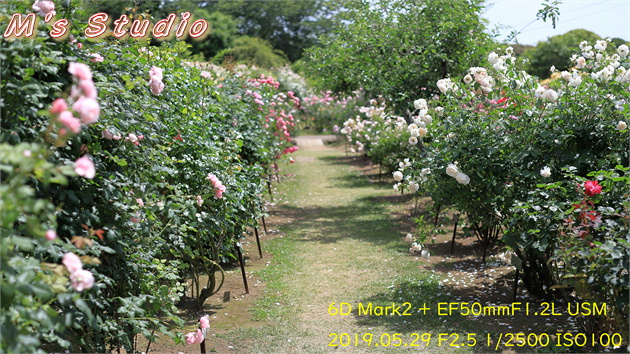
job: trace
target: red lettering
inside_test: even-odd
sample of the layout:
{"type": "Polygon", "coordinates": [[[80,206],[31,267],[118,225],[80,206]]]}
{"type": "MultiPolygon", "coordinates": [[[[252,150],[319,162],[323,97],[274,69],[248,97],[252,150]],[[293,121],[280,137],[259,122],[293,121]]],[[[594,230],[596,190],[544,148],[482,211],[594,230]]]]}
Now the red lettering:
{"type": "Polygon", "coordinates": [[[122,14],[118,20],[114,21],[115,27],[113,33],[114,37],[119,38],[123,36],[128,32],[122,28],[124,26],[130,23],[130,22],[126,14],[122,14]]]}
{"type": "Polygon", "coordinates": [[[183,36],[188,24],[188,20],[191,16],[190,12],[185,12],[183,13],[182,14],[182,19],[179,23],[176,32],[175,37],[179,38],[183,36]]]}
{"type": "Polygon", "coordinates": [[[94,38],[98,37],[102,35],[107,31],[107,27],[106,23],[109,19],[109,16],[105,13],[98,13],[91,16],[88,21],[88,27],[85,31],[85,35],[90,38],[94,38]]]}
{"type": "Polygon", "coordinates": [[[130,31],[130,36],[133,38],[145,38],[147,35],[148,25],[149,27],[150,22],[147,18],[147,20],[139,20],[137,19],[133,21],[130,31]]]}
{"type": "Polygon", "coordinates": [[[176,16],[174,13],[168,15],[167,19],[159,20],[155,25],[152,32],[155,38],[164,38],[169,36],[176,16]]]}
{"type": "Polygon", "coordinates": [[[50,33],[51,38],[57,38],[64,37],[67,33],[67,27],[69,23],[70,22],[66,19],[62,19],[57,21],[53,24],[53,29],[50,33]]]}
{"type": "Polygon", "coordinates": [[[202,19],[198,19],[200,20],[195,21],[192,25],[189,33],[192,38],[197,38],[201,36],[206,32],[208,28],[208,24],[206,20],[202,19]]]}
{"type": "Polygon", "coordinates": [[[30,37],[33,35],[36,18],[34,13],[30,13],[23,19],[21,14],[13,14],[13,15],[7,28],[4,33],[4,38],[7,38],[15,36],[17,38],[22,37],[25,32],[25,37],[30,37]]]}

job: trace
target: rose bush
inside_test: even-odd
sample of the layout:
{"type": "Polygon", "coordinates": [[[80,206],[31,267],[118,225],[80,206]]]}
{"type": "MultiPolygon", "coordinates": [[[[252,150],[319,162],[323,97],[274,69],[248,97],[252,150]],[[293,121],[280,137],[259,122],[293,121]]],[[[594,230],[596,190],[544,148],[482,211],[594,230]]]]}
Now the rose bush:
{"type": "MultiPolygon", "coordinates": [[[[142,41],[90,41],[82,36],[85,24],[73,23],[70,41],[52,41],[47,33],[51,26],[38,17],[34,39],[5,40],[0,48],[3,122],[0,137],[2,176],[2,315],[3,339],[1,351],[18,352],[46,351],[99,352],[120,348],[135,351],[134,337],[140,334],[155,341],[154,331],[165,333],[183,343],[184,336],[168,331],[166,319],[181,323],[173,313],[188,281],[192,278],[200,304],[222,285],[220,264],[230,259],[237,239],[262,216],[262,183],[290,143],[296,100],[279,91],[276,79],[232,70],[214,69],[183,61],[186,43],[163,43],[159,48],[142,41]],[[82,263],[68,261],[69,268],[60,265],[63,255],[71,252],[81,258],[82,263]],[[201,275],[209,276],[206,284],[198,282],[201,275]]],[[[0,9],[0,16],[30,12],[30,4],[12,1],[0,9]]],[[[71,2],[55,9],[62,18],[83,18],[86,14],[71,2]]]]}
{"type": "MultiPolygon", "coordinates": [[[[566,222],[567,201],[576,197],[540,192],[547,198],[544,203],[539,199],[532,200],[530,192],[542,183],[566,183],[568,178],[561,173],[562,169],[570,169],[573,176],[584,179],[592,171],[606,171],[615,166],[628,166],[629,137],[626,124],[630,111],[628,106],[630,77],[626,68],[630,65],[625,46],[620,46],[614,55],[605,51],[610,42],[599,41],[593,45],[581,43],[582,52],[571,57],[574,68],[558,74],[556,79],[541,87],[536,78],[521,70],[522,63],[513,56],[510,47],[503,54],[490,53],[487,67],[472,67],[460,77],[452,77],[438,81],[436,93],[440,95],[426,106],[421,102],[415,106],[417,117],[408,129],[427,128],[426,135],[420,138],[417,146],[410,143],[407,157],[413,164],[401,169],[403,187],[416,183],[438,204],[455,208],[467,215],[468,228],[485,243],[500,238],[517,254],[526,288],[536,296],[549,299],[567,293],[559,287],[563,274],[548,262],[561,256],[555,251],[562,248],[566,266],[566,257],[589,254],[602,247],[617,250],[627,247],[628,213],[623,206],[627,197],[618,189],[611,189],[606,196],[610,219],[596,228],[604,228],[605,237],[595,242],[564,247],[560,237],[576,225],[566,222]],[[523,202],[535,211],[525,215],[520,213],[523,202]]],[[[627,273],[617,273],[614,281],[605,265],[596,263],[590,269],[592,276],[586,287],[627,293],[627,273]]],[[[588,197],[599,197],[606,189],[596,180],[584,181],[581,192],[588,197]]],[[[615,322],[627,321],[628,305],[623,300],[615,306],[615,322]]],[[[564,284],[574,290],[573,296],[582,300],[591,298],[575,284],[564,284]]],[[[628,268],[627,257],[608,258],[604,261],[628,268]]],[[[628,178],[627,170],[622,170],[617,178],[628,178]]],[[[598,217],[594,213],[580,218],[598,217]]]]}

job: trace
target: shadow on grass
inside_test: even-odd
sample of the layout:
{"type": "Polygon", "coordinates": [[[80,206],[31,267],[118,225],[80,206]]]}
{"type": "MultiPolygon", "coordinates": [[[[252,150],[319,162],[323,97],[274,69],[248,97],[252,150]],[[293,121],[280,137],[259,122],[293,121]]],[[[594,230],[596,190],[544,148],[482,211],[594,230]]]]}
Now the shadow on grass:
{"type": "MultiPolygon", "coordinates": [[[[475,329],[474,324],[460,316],[446,316],[438,315],[437,304],[441,302],[450,302],[451,296],[442,295],[455,289],[450,287],[440,286],[436,276],[419,275],[417,279],[410,279],[399,282],[392,286],[388,290],[363,299],[358,303],[353,305],[353,314],[358,325],[368,327],[383,326],[389,333],[404,333],[408,332],[419,333],[451,333],[463,331],[471,331],[475,329]],[[392,311],[388,311],[388,316],[383,312],[379,315],[380,311],[384,311],[388,308],[398,308],[398,312],[391,315],[392,311]]],[[[415,338],[406,338],[403,342],[411,342],[415,338]]]]}
{"type": "Polygon", "coordinates": [[[401,235],[386,212],[388,207],[381,203],[359,203],[349,206],[323,207],[283,207],[283,214],[292,220],[291,224],[283,225],[283,231],[289,234],[296,235],[294,239],[301,242],[335,243],[346,239],[351,238],[378,245],[384,245],[394,241],[398,242],[401,235]]]}

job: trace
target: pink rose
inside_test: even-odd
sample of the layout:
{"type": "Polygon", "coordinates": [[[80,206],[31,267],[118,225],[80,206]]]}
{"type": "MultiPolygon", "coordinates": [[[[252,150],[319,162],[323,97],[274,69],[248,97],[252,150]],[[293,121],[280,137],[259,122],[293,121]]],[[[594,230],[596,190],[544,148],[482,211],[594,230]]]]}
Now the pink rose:
{"type": "Polygon", "coordinates": [[[57,238],[57,235],[55,230],[47,230],[45,234],[45,238],[50,241],[51,241],[57,238]]]}
{"type": "Polygon", "coordinates": [[[137,198],[136,201],[139,205],[140,207],[144,207],[144,203],[142,199],[141,198],[137,198]]]}
{"type": "Polygon", "coordinates": [[[81,80],[78,86],[82,95],[91,98],[95,99],[97,96],[97,90],[92,80],[81,80]]]}
{"type": "Polygon", "coordinates": [[[94,278],[91,272],[86,270],[77,270],[70,275],[71,285],[74,289],[78,291],[82,291],[88,289],[92,287],[94,283],[94,278]]]}
{"type": "Polygon", "coordinates": [[[84,124],[89,125],[97,122],[100,114],[100,107],[98,103],[95,99],[86,97],[82,97],[73,104],[72,108],[79,113],[81,120],[84,124]]]}
{"type": "Polygon", "coordinates": [[[138,136],[132,133],[130,133],[127,135],[129,136],[124,139],[127,141],[129,141],[134,144],[134,145],[139,146],[139,140],[143,139],[145,137],[142,135],[138,136]]]}
{"type": "Polygon", "coordinates": [[[201,196],[199,194],[196,199],[196,201],[198,205],[199,206],[201,207],[202,206],[204,201],[203,200],[201,196]]]}
{"type": "Polygon", "coordinates": [[[115,135],[110,132],[107,130],[103,130],[102,133],[102,138],[109,140],[118,140],[122,138],[120,135],[115,135]]]}
{"type": "Polygon", "coordinates": [[[150,77],[156,77],[160,80],[164,79],[163,78],[163,71],[162,69],[158,67],[152,66],[152,67],[149,73],[150,77]]]}
{"type": "Polygon", "coordinates": [[[59,114],[68,109],[68,106],[65,100],[61,98],[59,98],[54,101],[53,102],[49,111],[53,114],[59,114]]]}
{"type": "Polygon", "coordinates": [[[92,80],[92,74],[90,69],[86,64],[74,62],[70,62],[68,72],[80,80],[92,80]]]}
{"type": "Polygon", "coordinates": [[[130,217],[130,221],[134,223],[138,223],[141,222],[140,214],[141,213],[137,212],[136,211],[135,216],[130,217]]]}
{"type": "Polygon", "coordinates": [[[74,134],[78,134],[80,132],[81,128],[81,121],[73,116],[71,112],[69,111],[64,111],[59,115],[58,120],[65,126],[71,130],[74,134]]]}
{"type": "Polygon", "coordinates": [[[195,332],[188,332],[190,333],[186,334],[185,339],[187,345],[191,345],[195,344],[196,339],[196,335],[195,332]]]}
{"type": "Polygon", "coordinates": [[[201,344],[204,340],[205,339],[203,334],[201,330],[202,329],[197,329],[196,334],[196,339],[195,344],[201,344]]]}
{"type": "Polygon", "coordinates": [[[164,89],[164,85],[161,78],[157,76],[151,76],[149,83],[150,89],[151,87],[151,92],[155,95],[159,95],[163,90],[164,89]]]}
{"type": "Polygon", "coordinates": [[[202,317],[201,317],[199,321],[200,323],[200,327],[202,330],[210,327],[209,321],[209,317],[207,315],[202,317]]]}
{"type": "Polygon", "coordinates": [[[91,62],[103,62],[104,60],[104,59],[100,54],[96,53],[90,53],[89,56],[93,58],[90,59],[91,62]]]}
{"type": "Polygon", "coordinates": [[[90,179],[94,178],[95,174],[95,167],[93,163],[86,154],[84,156],[78,159],[75,163],[75,172],[80,176],[90,179]]]}
{"type": "Polygon", "coordinates": [[[45,16],[49,13],[52,13],[54,17],[55,13],[54,9],[55,11],[55,6],[53,2],[48,0],[38,0],[32,5],[32,9],[38,12],[40,16],[45,16]]]}
{"type": "Polygon", "coordinates": [[[209,173],[207,177],[207,178],[213,185],[217,183],[218,182],[218,178],[213,174],[209,173]]]}
{"type": "Polygon", "coordinates": [[[188,333],[185,337],[185,342],[186,340],[187,345],[200,344],[204,341],[204,337],[202,332],[201,329],[197,329],[197,331],[188,333]]]}
{"type": "Polygon", "coordinates": [[[71,274],[72,274],[78,271],[82,270],[82,264],[80,259],[76,254],[72,253],[67,253],[62,257],[62,262],[66,267],[71,274]]]}

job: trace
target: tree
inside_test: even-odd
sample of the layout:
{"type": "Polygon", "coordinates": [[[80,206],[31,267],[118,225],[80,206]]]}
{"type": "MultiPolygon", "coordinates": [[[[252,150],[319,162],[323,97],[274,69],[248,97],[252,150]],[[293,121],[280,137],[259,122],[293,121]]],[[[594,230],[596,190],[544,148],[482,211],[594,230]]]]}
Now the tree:
{"type": "Polygon", "coordinates": [[[243,62],[265,68],[278,68],[288,63],[288,61],[282,52],[273,48],[270,44],[262,39],[253,37],[243,36],[234,40],[234,47],[223,50],[215,56],[214,61],[219,64],[225,61],[243,62]]]}
{"type": "Polygon", "coordinates": [[[216,4],[209,6],[213,9],[230,15],[239,21],[239,34],[262,38],[267,41],[275,48],[285,53],[292,62],[301,58],[304,50],[316,44],[318,36],[328,33],[334,25],[332,17],[340,8],[338,1],[324,0],[287,0],[265,1],[221,0],[216,4]]]}
{"type": "Polygon", "coordinates": [[[207,20],[209,24],[208,35],[201,41],[191,40],[188,42],[192,45],[191,52],[195,54],[200,54],[209,59],[214,57],[222,50],[232,47],[234,40],[237,35],[237,22],[230,16],[220,12],[214,12],[210,13],[205,9],[199,8],[193,11],[195,18],[202,18],[207,20]]]}
{"type": "Polygon", "coordinates": [[[305,70],[308,75],[325,79],[326,87],[334,91],[346,93],[362,88],[368,96],[375,97],[381,95],[401,114],[412,108],[409,104],[415,99],[435,92],[435,82],[453,73],[460,73],[479,62],[485,57],[490,41],[489,36],[484,32],[485,26],[480,14],[484,3],[478,0],[352,0],[345,3],[349,10],[343,26],[321,39],[322,46],[308,50],[305,70]]]}
{"type": "Polygon", "coordinates": [[[528,72],[542,79],[549,77],[551,65],[560,70],[567,70],[571,64],[570,58],[573,53],[580,52],[579,44],[583,41],[587,41],[592,45],[597,40],[602,39],[598,35],[590,31],[583,29],[575,29],[564,34],[551,37],[546,41],[541,41],[533,48],[525,52],[524,55],[529,61],[528,68],[528,72]]]}

